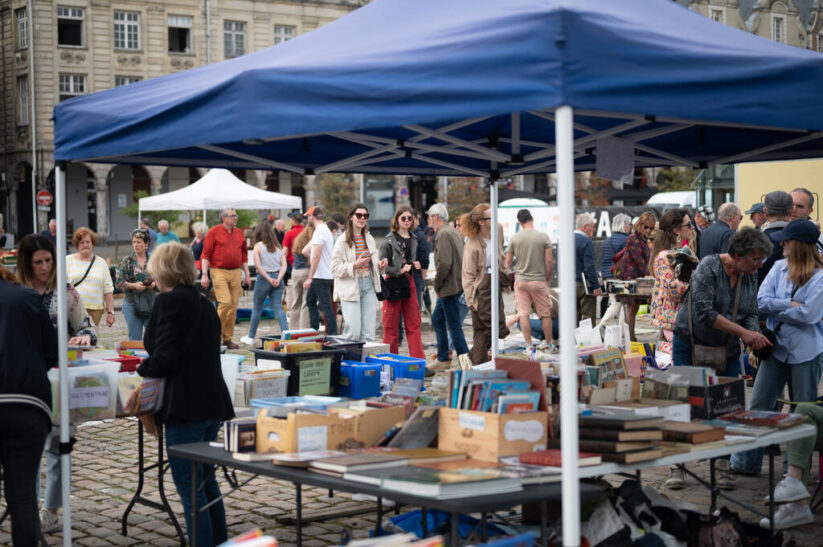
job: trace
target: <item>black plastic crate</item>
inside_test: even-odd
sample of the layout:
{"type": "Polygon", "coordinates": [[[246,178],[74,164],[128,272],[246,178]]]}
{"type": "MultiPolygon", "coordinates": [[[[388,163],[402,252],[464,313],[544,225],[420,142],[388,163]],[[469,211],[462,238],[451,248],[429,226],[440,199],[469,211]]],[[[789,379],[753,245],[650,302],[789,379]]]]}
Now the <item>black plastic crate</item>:
{"type": "Polygon", "coordinates": [[[363,360],[363,348],[366,342],[362,342],[348,339],[341,336],[326,336],[323,343],[324,347],[344,350],[346,353],[344,360],[362,362],[363,360]]]}
{"type": "Polygon", "coordinates": [[[256,363],[263,359],[268,360],[279,361],[281,368],[291,371],[286,391],[288,396],[317,395],[337,395],[339,387],[341,362],[345,354],[345,350],[329,348],[319,351],[296,353],[285,353],[254,349],[256,363]]]}

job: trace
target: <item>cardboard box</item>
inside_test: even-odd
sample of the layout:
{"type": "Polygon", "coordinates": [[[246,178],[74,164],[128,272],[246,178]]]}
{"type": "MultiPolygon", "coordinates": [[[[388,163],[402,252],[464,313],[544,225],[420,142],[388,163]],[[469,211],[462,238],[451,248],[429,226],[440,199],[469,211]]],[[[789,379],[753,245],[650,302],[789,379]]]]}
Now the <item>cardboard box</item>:
{"type": "Polygon", "coordinates": [[[728,413],[745,409],[745,384],[743,378],[732,378],[718,377],[718,384],[703,386],[689,386],[689,401],[691,408],[691,419],[713,419],[728,413]]]}
{"type": "Polygon", "coordinates": [[[468,453],[470,457],[485,461],[497,462],[500,457],[518,455],[522,453],[545,449],[547,440],[548,412],[543,411],[519,414],[499,414],[448,408],[439,408],[438,449],[468,453]]]}
{"type": "Polygon", "coordinates": [[[391,427],[405,418],[405,409],[401,407],[387,407],[385,408],[368,408],[358,412],[356,409],[336,408],[329,408],[329,415],[302,413],[289,413],[286,419],[274,418],[258,413],[256,451],[261,452],[300,452],[314,450],[336,450],[362,448],[373,446],[391,427]]]}

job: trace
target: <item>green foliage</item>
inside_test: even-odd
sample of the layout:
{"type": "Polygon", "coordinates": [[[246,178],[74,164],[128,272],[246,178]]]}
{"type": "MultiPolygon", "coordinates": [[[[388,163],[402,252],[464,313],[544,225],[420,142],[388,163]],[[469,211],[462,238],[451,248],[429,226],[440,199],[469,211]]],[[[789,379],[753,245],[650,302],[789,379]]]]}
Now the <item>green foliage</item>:
{"type": "Polygon", "coordinates": [[[470,212],[477,205],[481,203],[489,203],[489,190],[483,179],[475,177],[449,177],[448,192],[447,200],[450,219],[454,219],[461,215],[470,212]]]}
{"type": "Polygon", "coordinates": [[[672,168],[662,168],[658,171],[656,179],[659,192],[684,191],[690,190],[694,188],[694,182],[697,174],[694,168],[674,167],[672,168]]]}
{"type": "MultiPolygon", "coordinates": [[[[156,230],[158,222],[163,219],[168,220],[171,231],[185,223],[179,217],[188,212],[184,211],[170,210],[168,211],[143,211],[142,216],[148,219],[152,229],[156,230]]],[[[139,199],[150,196],[145,190],[139,190],[134,193],[132,205],[124,208],[120,209],[120,213],[136,220],[139,213],[139,199]]]]}
{"type": "MultiPolygon", "coordinates": [[[[243,228],[256,226],[261,217],[259,212],[255,210],[236,210],[238,217],[237,222],[237,226],[243,228]]],[[[219,210],[211,210],[207,212],[207,221],[206,223],[210,228],[221,223],[219,210]]],[[[195,215],[196,216],[195,220],[199,222],[202,218],[202,212],[195,215]]]]}
{"type": "MultiPolygon", "coordinates": [[[[353,204],[359,200],[359,185],[355,177],[350,176],[338,173],[324,173],[317,176],[315,180],[315,185],[318,191],[319,200],[326,212],[327,218],[330,218],[333,213],[341,213],[346,215],[353,204]]],[[[307,207],[311,205],[307,203],[307,207]]]]}

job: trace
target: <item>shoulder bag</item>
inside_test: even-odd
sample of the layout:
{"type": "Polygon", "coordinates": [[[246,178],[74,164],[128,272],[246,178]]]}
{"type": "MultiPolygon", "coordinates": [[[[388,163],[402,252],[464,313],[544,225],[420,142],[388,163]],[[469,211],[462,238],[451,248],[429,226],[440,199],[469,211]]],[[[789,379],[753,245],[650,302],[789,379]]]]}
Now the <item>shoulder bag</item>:
{"type": "MultiPolygon", "coordinates": [[[[381,289],[383,300],[390,301],[400,301],[410,298],[410,287],[408,279],[405,275],[398,277],[380,275],[380,279],[381,289]]],[[[391,257],[393,262],[394,254],[394,249],[392,249],[391,257]]]]}
{"type": "Polygon", "coordinates": [[[155,291],[146,289],[140,292],[133,292],[133,298],[134,312],[137,317],[144,319],[150,317],[152,308],[156,297],[155,291]]]}
{"type": "MultiPolygon", "coordinates": [[[[691,287],[689,290],[687,315],[688,317],[689,331],[692,354],[692,366],[708,367],[713,369],[720,374],[725,370],[727,364],[728,344],[721,346],[710,346],[695,344],[693,336],[693,323],[691,311],[691,287]]],[[[735,293],[735,298],[731,320],[735,321],[739,305],[740,291],[742,279],[739,279],[735,293]]]]}
{"type": "Polygon", "coordinates": [[[93,257],[87,269],[81,279],[73,284],[75,288],[82,284],[83,282],[87,277],[90,272],[91,269],[94,264],[96,259],[96,255],[93,255],[93,257]]]}

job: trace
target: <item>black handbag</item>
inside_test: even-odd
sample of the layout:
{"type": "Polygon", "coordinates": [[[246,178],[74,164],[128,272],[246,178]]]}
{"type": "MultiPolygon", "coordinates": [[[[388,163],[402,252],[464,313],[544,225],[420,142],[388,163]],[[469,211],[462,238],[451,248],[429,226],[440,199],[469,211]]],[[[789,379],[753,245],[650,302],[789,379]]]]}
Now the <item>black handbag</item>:
{"type": "Polygon", "coordinates": [[[409,298],[411,294],[409,282],[407,276],[384,278],[381,274],[380,279],[382,299],[378,296],[379,299],[389,301],[401,301],[409,298]]]}
{"type": "Polygon", "coordinates": [[[137,317],[144,319],[150,317],[152,308],[156,297],[155,291],[151,290],[145,290],[141,292],[135,292],[133,295],[134,312],[137,317]]]}

